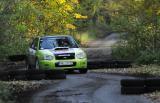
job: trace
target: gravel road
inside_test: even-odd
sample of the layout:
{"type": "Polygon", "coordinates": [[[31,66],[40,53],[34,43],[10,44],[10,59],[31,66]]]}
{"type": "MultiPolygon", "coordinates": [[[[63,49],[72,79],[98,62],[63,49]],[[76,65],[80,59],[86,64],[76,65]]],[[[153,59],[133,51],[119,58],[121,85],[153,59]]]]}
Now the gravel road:
{"type": "Polygon", "coordinates": [[[61,80],[57,81],[52,85],[48,86],[48,88],[33,95],[29,103],[152,103],[151,101],[146,98],[142,95],[121,95],[120,90],[120,80],[124,78],[134,78],[132,77],[122,76],[99,73],[90,72],[86,74],[72,74],[68,75],[66,80],[61,80]]]}
{"type": "Polygon", "coordinates": [[[91,49],[92,47],[95,48],[110,48],[113,44],[117,43],[120,39],[120,34],[116,33],[113,33],[109,35],[102,39],[95,40],[89,43],[88,45],[91,49]]]}
{"type": "MultiPolygon", "coordinates": [[[[117,75],[113,75],[102,73],[97,73],[89,71],[87,74],[76,74],[78,73],[66,75],[68,76],[66,80],[57,80],[52,84],[47,86],[46,89],[40,90],[34,94],[32,96],[29,102],[30,103],[152,103],[152,102],[142,95],[121,95],[120,90],[121,89],[120,84],[120,80],[125,78],[132,78],[134,77],[121,76],[117,75]]],[[[93,42],[90,44],[90,48],[86,48],[87,55],[89,56],[89,60],[97,60],[105,57],[107,58],[111,58],[111,46],[116,43],[119,39],[119,35],[115,33],[113,33],[102,40],[98,40],[93,42]]]]}
{"type": "Polygon", "coordinates": [[[102,39],[95,40],[91,42],[88,44],[88,48],[84,48],[84,50],[86,53],[89,61],[95,61],[108,60],[112,60],[113,58],[111,54],[112,54],[112,46],[117,43],[120,39],[119,36],[120,38],[120,34],[116,33],[113,33],[109,35],[102,39]]]}

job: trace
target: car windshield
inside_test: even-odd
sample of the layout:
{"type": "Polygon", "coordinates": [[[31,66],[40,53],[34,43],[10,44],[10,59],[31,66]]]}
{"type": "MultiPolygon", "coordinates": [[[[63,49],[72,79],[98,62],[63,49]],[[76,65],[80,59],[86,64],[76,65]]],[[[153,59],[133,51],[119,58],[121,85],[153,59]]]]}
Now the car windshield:
{"type": "Polygon", "coordinates": [[[51,37],[47,38],[44,38],[40,40],[40,49],[53,49],[57,47],[65,47],[74,48],[78,48],[78,46],[74,39],[70,37],[51,37]]]}

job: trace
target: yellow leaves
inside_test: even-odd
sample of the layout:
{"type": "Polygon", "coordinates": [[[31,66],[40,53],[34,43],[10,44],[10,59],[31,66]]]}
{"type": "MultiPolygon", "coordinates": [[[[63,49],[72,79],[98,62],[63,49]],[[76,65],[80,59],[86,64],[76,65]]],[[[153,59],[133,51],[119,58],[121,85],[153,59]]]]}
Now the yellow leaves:
{"type": "Polygon", "coordinates": [[[75,28],[77,27],[72,24],[66,24],[66,28],[71,29],[77,29],[75,28]]]}
{"type": "MultiPolygon", "coordinates": [[[[56,0],[59,4],[63,4],[67,2],[68,1],[67,0],[56,0]]],[[[71,0],[69,1],[68,2],[76,4],[80,3],[78,1],[78,0],[71,0]]]]}
{"type": "Polygon", "coordinates": [[[66,11],[72,11],[73,9],[74,8],[70,5],[64,5],[64,8],[62,8],[66,11]]]}
{"type": "Polygon", "coordinates": [[[148,26],[148,29],[152,29],[154,27],[152,26],[148,26]]]}
{"type": "Polygon", "coordinates": [[[57,0],[58,2],[58,3],[62,4],[66,2],[66,0],[57,0]]]}
{"type": "Polygon", "coordinates": [[[137,2],[143,2],[145,0],[134,0],[137,2]]]}
{"type": "Polygon", "coordinates": [[[78,4],[79,3],[78,0],[71,0],[72,3],[78,4]]]}
{"type": "Polygon", "coordinates": [[[158,10],[157,13],[157,15],[160,15],[160,10],[158,10]]]}
{"type": "Polygon", "coordinates": [[[154,30],[155,26],[152,24],[149,25],[148,24],[144,30],[145,32],[149,32],[154,30]]]}
{"type": "Polygon", "coordinates": [[[89,17],[85,16],[81,15],[82,14],[75,13],[74,16],[76,19],[87,19],[89,17]]]}
{"type": "MultiPolygon", "coordinates": [[[[41,0],[44,2],[40,2],[34,1],[36,2],[34,6],[35,6],[38,11],[39,9],[39,13],[43,16],[40,16],[44,18],[40,20],[42,21],[37,21],[39,22],[43,21],[42,22],[40,26],[41,28],[45,27],[48,28],[47,32],[50,33],[55,33],[62,32],[70,30],[75,30],[76,28],[76,26],[72,24],[76,17],[76,19],[86,19],[87,17],[88,16],[84,16],[80,14],[76,13],[76,10],[79,2],[77,1],[79,0],[41,0]]],[[[43,32],[43,30],[38,30],[41,31],[43,32]]]]}
{"type": "Polygon", "coordinates": [[[109,10],[115,10],[116,11],[122,8],[123,6],[118,3],[116,3],[112,1],[110,2],[106,5],[109,10]]]}
{"type": "Polygon", "coordinates": [[[142,0],[134,0],[134,1],[138,2],[142,0]]]}
{"type": "Polygon", "coordinates": [[[52,18],[53,17],[52,12],[45,12],[45,17],[48,18],[52,18]]]}

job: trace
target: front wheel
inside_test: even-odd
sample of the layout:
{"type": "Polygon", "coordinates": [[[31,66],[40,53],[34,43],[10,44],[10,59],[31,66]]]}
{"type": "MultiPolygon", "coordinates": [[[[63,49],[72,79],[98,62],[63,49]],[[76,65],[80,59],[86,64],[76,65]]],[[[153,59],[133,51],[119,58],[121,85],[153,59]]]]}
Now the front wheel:
{"type": "Polygon", "coordinates": [[[83,74],[87,73],[88,70],[87,69],[83,69],[78,71],[83,74]]]}
{"type": "Polygon", "coordinates": [[[28,60],[25,61],[26,69],[27,70],[31,70],[32,68],[33,67],[29,64],[28,60]]]}
{"type": "Polygon", "coordinates": [[[35,69],[38,70],[40,69],[39,62],[37,58],[35,65],[35,69]]]}
{"type": "Polygon", "coordinates": [[[31,65],[27,63],[26,66],[26,70],[31,70],[32,68],[32,66],[31,65]]]}

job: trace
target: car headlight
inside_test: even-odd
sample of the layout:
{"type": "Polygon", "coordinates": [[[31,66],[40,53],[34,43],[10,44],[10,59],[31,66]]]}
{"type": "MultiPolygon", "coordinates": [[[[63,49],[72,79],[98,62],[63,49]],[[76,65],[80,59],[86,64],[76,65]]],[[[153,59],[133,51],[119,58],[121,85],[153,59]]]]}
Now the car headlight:
{"type": "Polygon", "coordinates": [[[81,53],[76,54],[76,58],[81,59],[87,58],[86,57],[85,53],[81,52],[81,53]]]}
{"type": "Polygon", "coordinates": [[[44,55],[44,60],[53,60],[54,57],[51,55],[44,55]]]}

